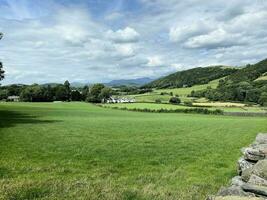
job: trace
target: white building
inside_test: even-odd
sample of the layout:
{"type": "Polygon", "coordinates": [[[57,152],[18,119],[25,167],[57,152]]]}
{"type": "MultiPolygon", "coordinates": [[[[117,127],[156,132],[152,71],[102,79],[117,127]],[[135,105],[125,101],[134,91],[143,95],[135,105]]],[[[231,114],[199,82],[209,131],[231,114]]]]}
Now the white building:
{"type": "Polygon", "coordinates": [[[134,103],[135,101],[135,99],[128,98],[126,97],[120,97],[122,98],[116,97],[111,97],[104,102],[106,103],[134,103]]]}
{"type": "Polygon", "coordinates": [[[18,96],[8,96],[7,98],[7,102],[8,101],[18,102],[20,99],[20,97],[18,96]]]}

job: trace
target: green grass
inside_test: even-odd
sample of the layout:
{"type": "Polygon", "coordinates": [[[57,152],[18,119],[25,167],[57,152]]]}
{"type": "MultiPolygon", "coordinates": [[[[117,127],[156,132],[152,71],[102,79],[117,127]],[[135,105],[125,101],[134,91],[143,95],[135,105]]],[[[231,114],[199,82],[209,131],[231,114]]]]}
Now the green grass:
{"type": "Polygon", "coordinates": [[[156,99],[160,99],[162,103],[167,103],[171,97],[170,95],[169,95],[171,91],[173,94],[174,95],[179,95],[182,101],[188,101],[192,99],[192,98],[187,97],[190,93],[191,95],[191,91],[195,90],[196,91],[206,89],[207,87],[216,88],[218,84],[220,79],[216,79],[216,80],[209,82],[211,83],[200,85],[196,85],[191,87],[185,88],[164,89],[153,90],[152,92],[143,94],[133,95],[128,95],[128,97],[133,98],[135,98],[136,102],[155,102],[156,99]],[[161,93],[169,93],[167,94],[161,95],[161,93]]]}
{"type": "Polygon", "coordinates": [[[214,193],[223,185],[227,184],[230,179],[236,172],[236,161],[240,155],[240,148],[247,145],[253,141],[257,133],[267,131],[267,118],[199,115],[184,114],[148,113],[129,112],[99,107],[84,103],[0,103],[0,199],[16,200],[33,199],[90,199],[94,200],[101,199],[154,199],[203,199],[207,194],[214,193]]]}

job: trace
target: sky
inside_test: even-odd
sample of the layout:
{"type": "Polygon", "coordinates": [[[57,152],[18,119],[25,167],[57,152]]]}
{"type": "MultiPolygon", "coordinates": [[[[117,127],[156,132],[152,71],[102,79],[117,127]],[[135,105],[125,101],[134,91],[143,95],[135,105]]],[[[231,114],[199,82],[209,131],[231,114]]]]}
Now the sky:
{"type": "Polygon", "coordinates": [[[0,59],[3,63],[6,73],[6,77],[0,84],[22,83],[26,84],[69,81],[87,83],[106,82],[117,79],[129,79],[145,77],[156,78],[173,72],[201,66],[220,65],[240,66],[250,63],[255,63],[267,57],[267,0],[188,0],[184,1],[179,0],[33,0],[0,0],[0,32],[4,32],[4,36],[0,42],[0,59]]]}

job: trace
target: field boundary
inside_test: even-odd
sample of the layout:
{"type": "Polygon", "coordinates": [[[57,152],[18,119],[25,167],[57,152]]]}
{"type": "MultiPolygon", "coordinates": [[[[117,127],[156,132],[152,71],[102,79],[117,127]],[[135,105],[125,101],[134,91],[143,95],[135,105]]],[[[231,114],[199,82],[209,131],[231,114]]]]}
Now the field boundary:
{"type": "Polygon", "coordinates": [[[193,106],[189,108],[183,109],[163,109],[165,108],[159,109],[140,108],[136,108],[116,107],[111,107],[99,104],[96,104],[97,106],[110,109],[122,110],[126,111],[137,112],[159,113],[184,113],[199,114],[218,115],[232,116],[251,117],[267,117],[267,112],[263,113],[251,112],[229,112],[221,110],[222,109],[209,110],[208,107],[198,108],[200,107],[197,108],[193,106]]]}
{"type": "Polygon", "coordinates": [[[210,110],[205,108],[197,108],[179,109],[157,109],[159,110],[153,109],[148,109],[144,108],[144,109],[139,108],[135,108],[129,109],[125,107],[110,107],[102,105],[97,105],[104,108],[106,108],[120,110],[130,111],[135,112],[141,112],[158,113],[186,113],[203,114],[209,114],[218,115],[222,115],[224,114],[222,110],[218,109],[214,110],[210,110]]]}

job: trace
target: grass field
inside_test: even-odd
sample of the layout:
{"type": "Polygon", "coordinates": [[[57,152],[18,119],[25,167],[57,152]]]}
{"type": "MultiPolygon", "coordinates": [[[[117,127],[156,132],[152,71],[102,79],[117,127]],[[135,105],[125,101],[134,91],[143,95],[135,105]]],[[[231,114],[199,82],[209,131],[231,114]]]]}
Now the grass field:
{"type": "Polygon", "coordinates": [[[221,186],[227,184],[230,179],[236,172],[236,161],[240,155],[240,148],[252,142],[258,132],[267,132],[267,118],[181,114],[151,113],[130,112],[104,108],[84,103],[0,103],[0,199],[15,200],[46,199],[90,199],[94,200],[101,199],[117,200],[124,199],[130,200],[135,199],[165,199],[202,199],[208,194],[216,192],[221,186]]]}
{"type": "Polygon", "coordinates": [[[156,99],[160,99],[162,103],[167,103],[171,97],[170,95],[169,95],[172,91],[173,95],[179,95],[180,99],[183,101],[188,101],[192,99],[192,98],[187,97],[190,93],[191,95],[191,91],[195,90],[196,91],[206,89],[207,87],[216,88],[218,84],[220,79],[216,79],[216,80],[209,82],[211,83],[200,85],[196,85],[191,87],[185,88],[164,89],[162,89],[153,90],[153,92],[143,94],[133,95],[128,95],[128,97],[133,98],[138,102],[155,102],[156,99]],[[161,93],[169,93],[167,94],[161,95],[161,93]]]}

